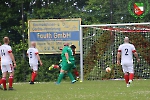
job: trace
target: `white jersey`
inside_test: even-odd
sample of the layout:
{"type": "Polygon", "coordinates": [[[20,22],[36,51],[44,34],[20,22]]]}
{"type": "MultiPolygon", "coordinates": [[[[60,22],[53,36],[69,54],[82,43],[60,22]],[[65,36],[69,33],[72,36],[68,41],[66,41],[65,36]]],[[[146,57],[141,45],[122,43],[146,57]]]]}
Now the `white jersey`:
{"type": "Polygon", "coordinates": [[[29,64],[37,65],[38,63],[38,59],[36,55],[38,54],[38,50],[35,48],[29,48],[27,51],[27,52],[29,59],[29,64]]]}
{"type": "Polygon", "coordinates": [[[13,53],[12,52],[11,46],[7,45],[8,44],[4,44],[0,46],[0,53],[1,61],[1,65],[8,65],[12,64],[12,60],[9,54],[9,53],[13,53]]]}
{"type": "Polygon", "coordinates": [[[118,49],[118,52],[121,52],[121,65],[126,64],[133,64],[133,53],[136,52],[134,45],[129,43],[125,43],[121,45],[120,45],[118,49]]]}

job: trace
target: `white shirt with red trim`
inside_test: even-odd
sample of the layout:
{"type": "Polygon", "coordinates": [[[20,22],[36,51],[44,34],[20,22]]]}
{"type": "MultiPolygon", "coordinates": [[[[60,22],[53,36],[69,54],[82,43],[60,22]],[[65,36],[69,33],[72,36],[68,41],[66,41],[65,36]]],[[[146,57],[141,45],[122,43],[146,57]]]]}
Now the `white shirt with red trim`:
{"type": "Polygon", "coordinates": [[[34,48],[30,47],[32,48],[30,48],[27,50],[27,54],[29,58],[29,64],[32,64],[37,65],[38,63],[38,59],[36,55],[38,54],[38,49],[34,48]]]}
{"type": "Polygon", "coordinates": [[[11,46],[7,45],[8,44],[4,44],[0,46],[0,51],[1,61],[1,65],[7,65],[12,64],[12,60],[9,54],[10,53],[12,53],[12,49],[11,46]]]}
{"type": "Polygon", "coordinates": [[[133,53],[136,52],[134,45],[129,43],[125,43],[121,45],[120,45],[118,49],[118,52],[121,52],[121,64],[133,64],[133,53]]]}

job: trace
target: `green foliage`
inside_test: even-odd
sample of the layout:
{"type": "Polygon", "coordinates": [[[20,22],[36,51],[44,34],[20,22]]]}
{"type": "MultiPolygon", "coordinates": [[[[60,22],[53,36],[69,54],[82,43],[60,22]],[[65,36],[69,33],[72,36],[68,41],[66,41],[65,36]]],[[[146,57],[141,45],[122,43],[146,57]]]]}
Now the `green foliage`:
{"type": "Polygon", "coordinates": [[[16,59],[17,63],[17,67],[15,69],[15,76],[14,74],[15,78],[15,82],[25,82],[27,79],[28,81],[27,76],[29,73],[30,75],[29,65],[27,61],[27,60],[24,59],[19,57],[20,58],[16,57],[19,59],[16,59]]]}
{"type": "Polygon", "coordinates": [[[85,15],[85,20],[86,24],[96,24],[105,23],[109,23],[110,21],[110,5],[109,7],[110,3],[108,0],[103,1],[101,0],[98,2],[96,1],[98,0],[90,0],[86,2],[88,3],[87,4],[85,8],[85,12],[84,15],[85,13],[84,17],[85,15]]]}

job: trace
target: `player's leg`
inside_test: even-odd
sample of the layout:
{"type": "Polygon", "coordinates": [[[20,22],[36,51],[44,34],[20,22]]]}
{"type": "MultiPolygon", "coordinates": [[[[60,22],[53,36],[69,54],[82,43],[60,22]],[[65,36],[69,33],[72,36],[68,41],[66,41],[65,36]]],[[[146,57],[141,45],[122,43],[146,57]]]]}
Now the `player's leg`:
{"type": "Polygon", "coordinates": [[[54,65],[54,67],[53,68],[57,69],[62,67],[62,60],[60,60],[59,63],[59,65],[54,65]]]}
{"type": "Polygon", "coordinates": [[[71,83],[75,83],[76,81],[73,76],[71,72],[71,71],[74,66],[74,61],[71,61],[71,64],[68,64],[68,72],[67,72],[69,77],[71,81],[71,83]]]}
{"type": "Polygon", "coordinates": [[[73,66],[73,72],[76,78],[76,80],[79,80],[79,73],[77,69],[76,68],[75,63],[73,66]]]}
{"type": "Polygon", "coordinates": [[[9,90],[13,90],[13,82],[14,78],[13,80],[14,75],[13,77],[13,72],[9,72],[9,90]]]}
{"type": "Polygon", "coordinates": [[[30,84],[34,84],[35,79],[37,75],[37,71],[35,71],[33,70],[31,75],[31,79],[30,84]]]}
{"type": "Polygon", "coordinates": [[[2,82],[2,79],[0,77],[0,89],[2,89],[2,84],[1,86],[2,82]]]}
{"type": "Polygon", "coordinates": [[[7,70],[5,65],[2,65],[1,67],[2,71],[1,69],[2,73],[2,77],[1,81],[3,85],[3,89],[6,90],[7,90],[6,86],[6,82],[7,70]]]}
{"type": "Polygon", "coordinates": [[[60,84],[60,83],[64,76],[66,70],[67,71],[68,70],[68,66],[67,62],[63,62],[61,63],[62,65],[59,76],[58,77],[56,84],[60,84]]]}
{"type": "MultiPolygon", "coordinates": [[[[0,76],[2,76],[2,72],[1,69],[2,71],[1,64],[1,57],[0,59],[0,76]]],[[[2,84],[2,79],[0,77],[0,87],[1,91],[3,88],[1,84],[2,84]]]]}
{"type": "Polygon", "coordinates": [[[6,80],[7,72],[3,72],[2,75],[2,79],[1,80],[3,85],[3,89],[6,90],[7,90],[6,85],[6,80]]]}
{"type": "Polygon", "coordinates": [[[129,73],[129,84],[131,84],[133,80],[134,76],[134,70],[133,65],[129,65],[128,69],[129,73]]]}
{"type": "Polygon", "coordinates": [[[49,70],[52,70],[54,68],[55,69],[59,69],[60,67],[61,66],[52,64],[49,68],[49,70]]]}
{"type": "Polygon", "coordinates": [[[129,81],[129,74],[130,73],[126,72],[124,74],[124,78],[127,85],[129,81]]]}
{"type": "Polygon", "coordinates": [[[3,89],[1,83],[2,85],[2,79],[0,79],[0,89],[2,90],[3,89]]]}
{"type": "Polygon", "coordinates": [[[32,65],[32,71],[30,84],[34,84],[35,79],[38,73],[38,65],[32,65]]]}
{"type": "MultiPolygon", "coordinates": [[[[0,77],[0,89],[3,89],[1,83],[2,85],[2,79],[0,77]]],[[[0,65],[0,76],[2,76],[1,67],[0,65]]]]}
{"type": "Polygon", "coordinates": [[[9,90],[13,90],[13,86],[12,88],[13,85],[13,83],[14,77],[13,79],[14,75],[14,69],[12,65],[8,65],[7,69],[8,67],[9,77],[9,90]]]}
{"type": "Polygon", "coordinates": [[[62,68],[62,61],[58,66],[58,68],[62,68]]]}
{"type": "Polygon", "coordinates": [[[61,68],[60,73],[57,80],[56,84],[60,84],[60,83],[64,76],[65,72],[66,71],[62,69],[61,68]]]}
{"type": "Polygon", "coordinates": [[[122,65],[123,73],[124,73],[124,77],[127,87],[129,87],[128,81],[129,83],[129,77],[128,70],[126,65],[122,65]]]}
{"type": "Polygon", "coordinates": [[[76,81],[73,76],[71,72],[72,71],[68,71],[67,73],[71,81],[71,83],[75,83],[76,81]]]}
{"type": "Polygon", "coordinates": [[[49,70],[54,69],[52,68],[57,69],[58,69],[62,67],[62,61],[60,59],[59,64],[60,65],[56,65],[52,64],[49,68],[49,70]]]}
{"type": "MultiPolygon", "coordinates": [[[[0,76],[2,76],[1,65],[0,66],[0,76]]],[[[0,78],[0,88],[2,83],[2,82],[0,78]]]]}

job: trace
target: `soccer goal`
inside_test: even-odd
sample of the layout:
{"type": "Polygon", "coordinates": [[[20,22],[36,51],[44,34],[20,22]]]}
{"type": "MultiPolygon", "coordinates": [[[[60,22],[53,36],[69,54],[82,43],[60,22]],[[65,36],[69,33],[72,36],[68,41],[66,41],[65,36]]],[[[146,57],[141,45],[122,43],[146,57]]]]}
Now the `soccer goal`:
{"type": "Polygon", "coordinates": [[[148,79],[150,78],[150,22],[145,22],[147,23],[131,23],[113,24],[109,24],[89,25],[81,25],[80,28],[81,33],[80,36],[80,67],[81,81],[86,80],[97,80],[110,79],[114,79],[123,78],[123,74],[121,66],[117,66],[116,63],[116,58],[118,46],[123,43],[123,40],[125,36],[129,37],[131,43],[135,45],[136,49],[141,60],[140,63],[137,63],[135,57],[134,58],[135,78],[148,79]],[[108,67],[109,67],[111,68],[111,72],[107,72],[104,70],[108,67]]]}

